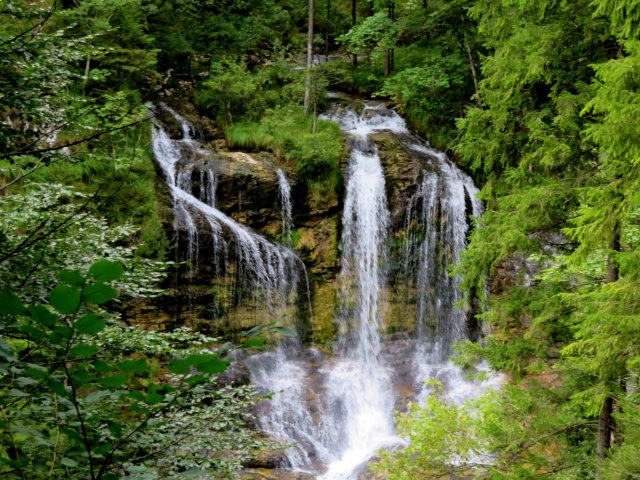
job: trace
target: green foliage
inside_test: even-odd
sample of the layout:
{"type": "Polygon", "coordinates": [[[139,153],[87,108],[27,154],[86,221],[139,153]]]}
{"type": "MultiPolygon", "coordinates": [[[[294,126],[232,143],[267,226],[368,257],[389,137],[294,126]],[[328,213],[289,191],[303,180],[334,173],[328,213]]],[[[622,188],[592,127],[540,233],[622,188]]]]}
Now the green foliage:
{"type": "Polygon", "coordinates": [[[477,400],[469,401],[461,405],[453,404],[440,394],[438,384],[424,406],[412,405],[408,412],[398,415],[398,430],[411,444],[393,453],[381,452],[381,461],[374,466],[375,471],[390,479],[438,479],[459,476],[477,479],[506,480],[532,480],[545,477],[561,480],[593,478],[594,461],[590,454],[589,438],[593,435],[595,422],[583,421],[562,403],[565,399],[536,384],[529,384],[525,389],[506,386],[500,391],[490,391],[477,400]]]}
{"type": "Polygon", "coordinates": [[[398,26],[383,12],[380,12],[368,17],[361,23],[352,28],[351,30],[339,38],[338,41],[346,45],[349,52],[356,54],[379,54],[386,49],[394,47],[398,31],[398,26]]]}
{"type": "Polygon", "coordinates": [[[395,74],[385,80],[384,85],[376,94],[389,97],[407,117],[413,128],[427,136],[431,143],[444,149],[451,147],[451,141],[455,136],[455,118],[464,115],[466,107],[476,92],[475,84],[480,78],[479,59],[485,52],[474,20],[469,17],[468,10],[473,2],[466,0],[445,1],[434,1],[423,4],[416,2],[408,2],[397,15],[400,28],[398,46],[394,51],[395,74]]]}
{"type": "Polygon", "coordinates": [[[71,36],[64,27],[50,31],[46,28],[51,22],[51,12],[43,5],[35,6],[23,1],[18,1],[0,7],[0,111],[3,120],[0,124],[0,155],[33,148],[37,142],[43,138],[55,135],[66,119],[69,107],[75,107],[80,102],[67,93],[77,78],[72,65],[81,59],[88,48],[88,39],[83,36],[71,36]]]}
{"type": "Polygon", "coordinates": [[[160,66],[163,70],[174,69],[180,74],[192,75],[194,69],[206,68],[208,58],[221,59],[246,55],[251,57],[255,63],[269,57],[275,47],[284,45],[294,50],[300,49],[304,43],[303,35],[299,32],[306,23],[306,5],[296,1],[257,0],[251,2],[244,0],[226,0],[222,2],[209,0],[181,0],[153,5],[148,27],[154,32],[154,44],[160,50],[159,57],[160,66]]]}
{"type": "MultiPolygon", "coordinates": [[[[635,2],[478,2],[470,10],[491,53],[484,61],[478,97],[480,103],[458,122],[463,137],[456,148],[465,163],[487,181],[482,193],[488,209],[473,233],[461,266],[468,292],[489,292],[486,286],[488,276],[524,268],[528,278],[515,276],[501,285],[493,284],[483,316],[495,329],[482,348],[466,349],[521,378],[543,375],[549,391],[534,403],[535,408],[547,398],[558,408],[529,412],[531,425],[553,422],[555,431],[547,437],[562,439],[561,452],[544,471],[556,478],[594,478],[621,478],[637,469],[628,459],[637,446],[637,426],[623,413],[625,407],[637,413],[638,403],[634,391],[638,376],[638,303],[632,292],[638,291],[637,264],[638,148],[632,125],[637,115],[637,45],[628,35],[635,30],[635,2]],[[592,427],[577,440],[573,425],[597,423],[606,400],[616,404],[613,433],[621,445],[608,451],[608,459],[595,460],[597,438],[592,427]]],[[[514,467],[523,478],[538,478],[539,471],[530,468],[529,459],[514,458],[514,467]]],[[[488,478],[522,478],[496,475],[488,478]]]]}
{"type": "Polygon", "coordinates": [[[269,110],[259,123],[239,123],[226,129],[227,140],[231,147],[253,150],[265,149],[270,150],[283,160],[294,165],[299,178],[310,186],[313,194],[320,203],[334,198],[341,185],[342,178],[339,161],[344,157],[344,147],[342,143],[342,135],[339,128],[335,123],[319,119],[316,126],[316,133],[311,132],[313,119],[304,117],[302,111],[295,106],[276,110],[269,110]]]}
{"type": "Polygon", "coordinates": [[[2,290],[0,360],[2,423],[0,430],[0,472],[10,478],[132,478],[183,478],[195,469],[202,475],[231,476],[251,449],[261,446],[246,429],[247,409],[253,402],[250,388],[211,390],[209,386],[228,364],[209,348],[215,340],[183,330],[174,334],[147,334],[118,326],[95,307],[115,298],[116,292],[108,283],[122,279],[124,269],[121,263],[103,260],[92,264],[87,275],[68,271],[60,274],[60,283],[50,293],[48,303],[35,303],[24,306],[18,297],[7,290],[2,290]],[[167,367],[169,374],[150,367],[154,362],[167,367]],[[229,449],[238,453],[233,457],[216,455],[229,449]],[[207,449],[213,455],[202,459],[202,449],[207,449]],[[132,337],[138,339],[132,351],[132,337]]]}
{"type": "Polygon", "coordinates": [[[232,123],[234,117],[246,114],[254,115],[259,114],[259,109],[256,113],[256,104],[260,85],[257,76],[249,73],[244,62],[235,62],[229,60],[213,63],[211,69],[211,78],[203,83],[203,89],[198,98],[199,105],[209,111],[214,112],[218,119],[232,123]]]}
{"type": "MultiPolygon", "coordinates": [[[[152,295],[159,293],[156,285],[163,277],[166,266],[162,262],[152,261],[135,256],[135,248],[130,242],[137,229],[129,224],[111,228],[104,219],[92,213],[87,204],[90,196],[57,183],[26,185],[23,193],[11,195],[0,199],[0,208],[4,214],[0,218],[0,231],[2,235],[0,243],[0,257],[2,261],[2,288],[19,289],[22,297],[28,301],[43,300],[57,277],[65,271],[75,271],[85,269],[90,263],[106,256],[114,261],[120,261],[130,266],[116,285],[129,296],[152,295]]],[[[104,291],[95,291],[91,294],[96,298],[102,298],[104,291]]]]}
{"type": "MultiPolygon", "coordinates": [[[[462,473],[470,474],[475,469],[467,464],[483,452],[483,445],[479,438],[480,419],[468,409],[458,408],[440,401],[435,393],[428,397],[425,407],[412,404],[407,412],[399,415],[397,419],[398,433],[409,442],[408,446],[396,453],[383,452],[381,461],[374,466],[375,472],[391,480],[406,480],[418,478],[429,479],[437,479],[447,475],[462,473]],[[455,465],[456,460],[461,466],[455,465]]],[[[436,391],[442,390],[442,385],[434,384],[436,391]]]]}
{"type": "Polygon", "coordinates": [[[135,85],[146,78],[155,67],[157,50],[152,49],[153,37],[146,31],[148,11],[140,0],[81,0],[74,7],[66,9],[56,16],[56,23],[73,30],[74,34],[86,36],[88,40],[87,49],[84,53],[84,67],[89,69],[87,80],[83,80],[83,89],[103,89],[107,87],[122,88],[126,85],[135,85]],[[92,75],[91,69],[98,69],[92,75]]]}

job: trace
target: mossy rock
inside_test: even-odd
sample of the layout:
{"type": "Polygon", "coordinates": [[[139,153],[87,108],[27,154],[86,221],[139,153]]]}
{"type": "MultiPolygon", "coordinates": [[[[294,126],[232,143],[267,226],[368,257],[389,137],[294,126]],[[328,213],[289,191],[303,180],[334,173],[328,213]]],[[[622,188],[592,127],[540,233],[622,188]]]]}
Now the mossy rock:
{"type": "Polygon", "coordinates": [[[259,468],[243,469],[237,474],[237,478],[248,480],[313,480],[316,478],[312,475],[307,473],[284,470],[259,468]]]}
{"type": "Polygon", "coordinates": [[[338,246],[339,242],[338,233],[338,220],[334,217],[322,218],[307,222],[296,229],[295,242],[294,246],[301,254],[306,262],[310,267],[310,271],[315,275],[323,278],[334,277],[339,267],[338,260],[338,246]]]}
{"type": "Polygon", "coordinates": [[[381,131],[368,136],[378,147],[380,160],[384,170],[386,191],[393,226],[401,226],[404,221],[405,213],[408,202],[416,189],[417,182],[424,168],[424,163],[415,155],[408,151],[403,145],[399,137],[388,131],[381,131]]]}
{"type": "Polygon", "coordinates": [[[262,448],[252,457],[244,462],[244,467],[252,469],[276,469],[286,461],[286,453],[284,449],[280,448],[262,448]]]}
{"type": "Polygon", "coordinates": [[[330,343],[335,339],[336,333],[335,317],[336,315],[337,289],[337,284],[335,280],[334,281],[315,283],[314,294],[312,302],[312,306],[314,315],[313,320],[313,342],[320,345],[325,345],[330,343]]]}

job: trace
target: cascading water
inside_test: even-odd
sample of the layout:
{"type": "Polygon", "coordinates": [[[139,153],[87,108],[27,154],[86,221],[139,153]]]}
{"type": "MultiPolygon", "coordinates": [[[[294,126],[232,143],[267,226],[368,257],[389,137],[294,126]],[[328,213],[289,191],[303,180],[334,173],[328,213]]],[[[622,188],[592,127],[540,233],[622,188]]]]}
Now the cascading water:
{"type": "Polygon", "coordinates": [[[342,450],[337,458],[330,463],[323,478],[330,479],[350,478],[365,465],[377,449],[400,443],[400,439],[394,434],[392,419],[394,400],[389,368],[382,359],[379,329],[381,324],[380,302],[385,280],[384,272],[389,224],[384,174],[376,145],[368,140],[368,135],[377,130],[388,130],[394,133],[406,133],[406,128],[401,118],[396,115],[378,115],[375,107],[369,106],[362,117],[349,110],[330,118],[338,123],[352,138],[354,143],[347,175],[348,179],[343,216],[341,290],[342,300],[341,311],[338,318],[339,330],[338,346],[342,358],[331,368],[327,381],[330,404],[339,405],[339,421],[343,422],[340,443],[342,450]]]}
{"type": "MultiPolygon", "coordinates": [[[[470,216],[482,214],[474,183],[444,156],[408,132],[404,122],[396,113],[379,105],[366,105],[361,116],[347,108],[324,118],[336,121],[349,136],[353,147],[348,168],[342,227],[342,267],[340,275],[340,308],[336,319],[339,329],[335,356],[327,355],[314,348],[305,348],[294,338],[283,343],[276,349],[248,357],[245,361],[253,383],[265,393],[274,394],[257,419],[262,429],[287,446],[285,467],[306,471],[323,480],[352,480],[360,477],[377,450],[404,443],[393,431],[393,410],[399,398],[393,390],[399,362],[390,362],[393,341],[380,339],[391,223],[385,190],[385,177],[376,145],[368,137],[376,131],[391,131],[413,158],[420,159],[424,167],[405,211],[405,280],[414,288],[417,307],[415,337],[398,342],[404,359],[413,359],[413,391],[418,399],[429,393],[421,384],[427,376],[441,379],[450,398],[459,402],[478,391],[478,385],[465,381],[460,371],[447,360],[453,343],[467,337],[465,312],[455,304],[461,299],[459,280],[448,268],[457,263],[466,242],[470,216]]],[[[167,109],[182,126],[182,140],[172,140],[158,123],[153,128],[153,150],[164,172],[174,203],[176,228],[187,232],[190,259],[197,269],[198,231],[208,227],[213,240],[215,261],[223,269],[232,253],[236,261],[236,273],[271,307],[284,304],[298,284],[298,273],[305,267],[290,249],[271,243],[215,209],[216,174],[209,153],[191,137],[193,129],[181,116],[167,109]]],[[[290,244],[292,224],[291,188],[283,171],[277,170],[283,241],[290,244]]]]}
{"type": "Polygon", "coordinates": [[[341,290],[343,299],[339,318],[338,359],[328,359],[315,350],[285,355],[282,349],[251,357],[247,363],[254,383],[268,391],[276,393],[267,411],[260,418],[261,426],[279,440],[293,446],[287,450],[288,465],[295,469],[311,471],[328,480],[355,478],[378,449],[402,443],[394,432],[392,417],[394,401],[390,371],[381,356],[379,305],[384,284],[384,265],[389,224],[384,175],[375,145],[368,140],[368,134],[377,130],[390,130],[395,133],[407,133],[404,123],[398,115],[379,116],[373,106],[369,116],[361,117],[349,110],[334,118],[352,137],[355,145],[351,156],[343,218],[341,290]]]}
{"type": "Polygon", "coordinates": [[[291,187],[284,172],[278,168],[276,172],[278,177],[280,203],[282,215],[282,237],[286,244],[290,244],[291,240],[291,231],[293,227],[291,191],[291,187]]]}
{"type": "MultiPolygon", "coordinates": [[[[417,301],[417,316],[416,321],[417,347],[414,359],[418,383],[425,378],[437,378],[446,384],[450,397],[464,399],[462,392],[469,388],[460,371],[448,359],[452,353],[453,344],[468,337],[465,311],[457,304],[462,298],[458,276],[450,274],[450,266],[458,264],[461,252],[465,249],[470,215],[478,217],[482,214],[482,206],[477,197],[478,191],[470,178],[451,163],[445,154],[413,140],[405,145],[415,153],[426,157],[431,169],[422,171],[422,179],[407,208],[405,228],[408,233],[405,243],[405,276],[415,281],[417,301]]],[[[420,398],[429,393],[430,388],[423,388],[420,398]]]]}
{"type": "Polygon", "coordinates": [[[251,292],[259,303],[274,311],[285,306],[290,296],[296,294],[299,282],[299,273],[304,270],[303,262],[289,249],[270,242],[234,220],[215,208],[215,194],[216,184],[214,168],[210,153],[198,142],[191,137],[192,127],[182,116],[163,104],[160,108],[170,113],[181,125],[183,137],[179,140],[171,139],[160,123],[155,120],[152,135],[152,148],[156,159],[163,171],[172,196],[174,208],[174,226],[176,230],[186,230],[188,239],[188,250],[187,257],[192,263],[192,271],[197,263],[199,239],[199,232],[203,227],[209,230],[212,240],[216,273],[223,272],[232,253],[235,260],[236,276],[241,285],[251,292]],[[198,196],[194,195],[192,180],[196,171],[200,180],[198,196]]]}

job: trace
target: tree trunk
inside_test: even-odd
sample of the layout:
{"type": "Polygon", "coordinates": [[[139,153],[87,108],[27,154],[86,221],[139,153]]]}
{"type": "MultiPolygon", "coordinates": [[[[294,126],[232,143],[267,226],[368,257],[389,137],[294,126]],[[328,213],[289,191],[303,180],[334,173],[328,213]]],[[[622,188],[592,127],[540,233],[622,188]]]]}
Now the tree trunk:
{"type": "MultiPolygon", "coordinates": [[[[614,405],[614,398],[608,394],[603,403],[598,419],[598,429],[596,451],[598,460],[604,460],[607,456],[612,443],[612,437],[614,436],[615,426],[613,415],[614,405]]],[[[614,257],[615,253],[620,251],[621,246],[620,239],[620,223],[616,220],[609,241],[609,253],[607,261],[607,283],[616,282],[619,278],[619,265],[614,257]]],[[[596,471],[596,480],[602,479],[600,472],[596,471]]]]}
{"type": "Polygon", "coordinates": [[[86,88],[88,81],[89,74],[90,72],[90,68],[91,54],[89,53],[87,57],[85,67],[82,86],[82,92],[84,96],[86,92],[86,88]]]}
{"type": "MultiPolygon", "coordinates": [[[[351,26],[352,28],[356,26],[357,20],[357,0],[352,0],[351,5],[351,26]]],[[[358,61],[357,57],[356,53],[352,54],[352,64],[354,71],[357,67],[358,61]]]]}
{"type": "Polygon", "coordinates": [[[611,436],[613,428],[613,398],[608,395],[603,403],[599,416],[598,421],[597,455],[600,460],[607,458],[608,449],[611,447],[611,436]]]}
{"type": "Polygon", "coordinates": [[[304,116],[308,117],[311,107],[311,99],[312,77],[313,55],[313,37],[314,33],[313,29],[314,25],[314,0],[309,0],[308,13],[308,30],[307,53],[307,63],[306,80],[304,100],[304,116]]]}
{"type": "Polygon", "coordinates": [[[616,221],[613,228],[613,231],[610,238],[608,247],[610,251],[607,261],[607,283],[616,282],[619,278],[619,267],[614,258],[614,252],[620,252],[620,225],[618,221],[616,221]]]}
{"type": "Polygon", "coordinates": [[[464,32],[463,37],[464,45],[468,58],[470,68],[472,75],[474,86],[474,91],[477,96],[478,92],[478,82],[476,70],[472,55],[470,46],[466,32],[464,32]]]}
{"type": "MultiPolygon", "coordinates": [[[[394,51],[391,47],[385,51],[385,58],[384,75],[389,76],[392,74],[394,65],[394,51]]],[[[392,0],[390,0],[388,4],[388,18],[393,21],[395,20],[395,2],[392,0]]]]}
{"type": "Polygon", "coordinates": [[[312,126],[312,132],[314,135],[317,131],[317,101],[318,100],[314,99],[313,119],[312,126]]]}
{"type": "Polygon", "coordinates": [[[331,0],[327,0],[327,27],[325,35],[325,56],[328,57],[329,53],[329,45],[331,26],[331,0]]]}

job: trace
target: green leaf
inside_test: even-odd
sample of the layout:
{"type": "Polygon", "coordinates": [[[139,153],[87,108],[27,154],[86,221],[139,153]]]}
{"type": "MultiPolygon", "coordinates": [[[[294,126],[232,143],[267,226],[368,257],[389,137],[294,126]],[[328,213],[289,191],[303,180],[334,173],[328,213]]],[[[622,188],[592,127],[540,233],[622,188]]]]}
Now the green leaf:
{"type": "Polygon", "coordinates": [[[187,356],[184,360],[188,362],[188,363],[192,365],[196,365],[204,363],[219,358],[213,354],[192,354],[187,356]]]}
{"type": "Polygon", "coordinates": [[[117,296],[116,290],[109,286],[103,283],[98,283],[86,286],[83,291],[83,295],[85,299],[88,303],[102,304],[113,299],[117,296]]]}
{"type": "Polygon", "coordinates": [[[224,372],[227,368],[229,366],[230,362],[217,359],[213,359],[203,363],[199,363],[196,367],[199,371],[212,374],[216,373],[220,373],[224,372]]]}
{"type": "Polygon", "coordinates": [[[86,396],[85,400],[90,403],[96,403],[110,396],[112,392],[105,390],[98,390],[93,392],[86,396]]]}
{"type": "Polygon", "coordinates": [[[276,326],[277,327],[272,327],[268,330],[273,333],[277,333],[283,336],[288,337],[296,337],[297,335],[296,330],[290,327],[286,327],[276,326]]]}
{"type": "Polygon", "coordinates": [[[49,299],[51,304],[59,313],[66,314],[75,314],[80,304],[81,296],[80,290],[66,285],[60,285],[50,292],[49,299]]]}
{"type": "Polygon", "coordinates": [[[24,375],[26,375],[35,379],[41,380],[47,377],[48,375],[48,371],[47,369],[40,366],[36,366],[32,367],[28,367],[24,369],[24,375]]]}
{"type": "Polygon", "coordinates": [[[172,373],[181,375],[189,373],[191,369],[192,363],[189,362],[183,359],[177,359],[170,362],[167,367],[172,373]]]}
{"type": "Polygon", "coordinates": [[[42,305],[32,305],[28,309],[32,319],[36,322],[46,326],[51,326],[55,324],[58,319],[58,317],[49,310],[49,309],[42,305]]]}
{"type": "Polygon", "coordinates": [[[127,394],[128,397],[138,401],[145,401],[145,396],[141,391],[137,390],[133,390],[127,394]]]}
{"type": "Polygon", "coordinates": [[[114,388],[121,388],[125,384],[126,380],[125,376],[121,374],[117,374],[119,375],[108,376],[98,380],[98,383],[107,387],[114,388]]]}
{"type": "Polygon", "coordinates": [[[100,455],[103,455],[108,453],[112,448],[112,444],[110,443],[105,443],[101,445],[100,445],[93,449],[94,452],[100,455]]]}
{"type": "Polygon", "coordinates": [[[61,426],[60,428],[61,432],[65,434],[66,436],[70,438],[78,441],[82,441],[82,436],[78,431],[74,430],[71,429],[67,427],[61,426]]]}
{"type": "Polygon", "coordinates": [[[59,274],[59,279],[73,287],[81,287],[85,284],[86,280],[82,275],[75,271],[64,271],[59,274]]]}
{"type": "Polygon", "coordinates": [[[28,377],[17,377],[16,380],[17,384],[22,387],[37,384],[38,382],[36,379],[28,377]]]}
{"type": "Polygon", "coordinates": [[[16,315],[20,315],[24,313],[25,309],[20,300],[17,296],[10,292],[3,289],[0,293],[0,314],[16,315]]]}
{"type": "Polygon", "coordinates": [[[193,387],[194,386],[199,385],[205,382],[210,383],[210,378],[204,375],[199,374],[197,375],[192,375],[188,377],[184,380],[187,384],[193,387]]]}
{"type": "Polygon", "coordinates": [[[206,477],[210,474],[209,473],[196,467],[194,467],[182,473],[179,475],[183,478],[201,478],[206,477]]]}
{"type": "Polygon", "coordinates": [[[96,354],[98,347],[93,344],[85,344],[81,343],[76,345],[70,349],[70,353],[74,356],[83,358],[90,357],[96,354]]]}
{"type": "Polygon", "coordinates": [[[82,317],[76,321],[75,326],[76,330],[80,333],[85,334],[89,334],[91,335],[96,334],[105,328],[106,324],[104,319],[99,316],[95,314],[87,314],[82,317]]]}
{"type": "Polygon", "coordinates": [[[49,340],[56,345],[60,345],[64,344],[67,340],[71,338],[73,332],[69,327],[63,326],[59,326],[54,328],[52,332],[49,336],[49,340]]]}
{"type": "Polygon", "coordinates": [[[0,359],[4,359],[8,362],[12,362],[16,360],[17,358],[14,354],[10,345],[6,343],[1,339],[0,340],[0,359]]]}
{"type": "Polygon", "coordinates": [[[257,347],[263,346],[265,342],[265,339],[256,337],[257,338],[251,338],[249,339],[241,345],[242,348],[246,348],[257,347]]]}
{"type": "Polygon", "coordinates": [[[96,376],[88,371],[84,368],[79,368],[77,367],[73,369],[71,376],[75,384],[79,384],[88,383],[94,381],[96,376]]]}
{"type": "Polygon", "coordinates": [[[107,282],[119,279],[123,275],[124,269],[122,264],[118,262],[114,262],[106,260],[102,260],[93,264],[89,269],[89,273],[96,281],[107,282]]]}
{"type": "Polygon", "coordinates": [[[78,466],[78,463],[70,458],[65,457],[61,459],[61,464],[68,467],[74,467],[78,466]]]}
{"type": "Polygon", "coordinates": [[[61,396],[65,396],[67,395],[67,391],[65,386],[62,382],[57,380],[53,378],[48,378],[47,380],[47,384],[52,391],[57,394],[61,396]]]}
{"type": "Polygon", "coordinates": [[[139,359],[137,360],[127,360],[123,361],[120,365],[120,370],[126,373],[139,373],[147,371],[148,367],[147,363],[145,359],[139,359]]]}
{"type": "Polygon", "coordinates": [[[107,426],[107,427],[114,437],[118,438],[122,435],[123,431],[123,424],[119,422],[115,421],[110,421],[107,426]]]}
{"type": "Polygon", "coordinates": [[[94,368],[98,371],[102,373],[106,373],[112,371],[114,367],[111,365],[102,360],[96,360],[93,364],[94,368]]]}
{"type": "Polygon", "coordinates": [[[37,342],[45,338],[46,334],[41,330],[30,325],[22,325],[21,330],[29,335],[33,340],[37,342]]]}
{"type": "Polygon", "coordinates": [[[164,400],[164,396],[158,393],[155,392],[151,392],[146,396],[145,401],[150,405],[155,405],[160,403],[164,400]]]}

